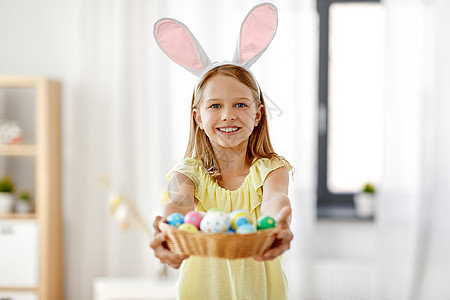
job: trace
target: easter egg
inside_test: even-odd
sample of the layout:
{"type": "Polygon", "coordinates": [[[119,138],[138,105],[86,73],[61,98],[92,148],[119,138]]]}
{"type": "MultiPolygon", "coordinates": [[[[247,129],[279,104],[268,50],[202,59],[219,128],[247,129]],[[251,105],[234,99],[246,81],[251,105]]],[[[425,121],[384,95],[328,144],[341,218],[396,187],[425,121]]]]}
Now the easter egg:
{"type": "Polygon", "coordinates": [[[266,229],[273,228],[276,226],[276,222],[275,221],[272,217],[268,216],[261,216],[257,221],[257,228],[258,230],[262,230],[266,229]]]}
{"type": "Polygon", "coordinates": [[[195,232],[198,232],[199,231],[197,227],[195,225],[187,223],[185,223],[181,224],[178,228],[180,230],[195,232]]]}
{"type": "Polygon", "coordinates": [[[230,221],[227,214],[225,212],[221,211],[209,211],[203,218],[200,224],[200,227],[201,231],[208,233],[221,233],[225,232],[229,229],[230,225],[230,221]]]}
{"type": "Polygon", "coordinates": [[[235,232],[235,231],[230,225],[229,229],[224,233],[230,234],[234,234],[235,232]]]}
{"type": "Polygon", "coordinates": [[[183,223],[184,216],[180,213],[171,213],[167,218],[167,222],[168,224],[173,226],[178,227],[183,223]]]}
{"type": "Polygon", "coordinates": [[[252,224],[244,224],[237,228],[236,232],[240,234],[245,234],[252,233],[256,231],[252,224]]]}
{"type": "Polygon", "coordinates": [[[192,211],[190,212],[188,212],[184,217],[184,224],[186,224],[186,223],[194,225],[197,229],[200,229],[200,225],[202,218],[203,220],[203,216],[200,212],[192,211]]]}
{"type": "Polygon", "coordinates": [[[229,220],[230,218],[232,228],[235,230],[239,227],[244,224],[251,224],[251,221],[250,214],[246,211],[242,209],[238,209],[233,211],[229,214],[229,220]]]}

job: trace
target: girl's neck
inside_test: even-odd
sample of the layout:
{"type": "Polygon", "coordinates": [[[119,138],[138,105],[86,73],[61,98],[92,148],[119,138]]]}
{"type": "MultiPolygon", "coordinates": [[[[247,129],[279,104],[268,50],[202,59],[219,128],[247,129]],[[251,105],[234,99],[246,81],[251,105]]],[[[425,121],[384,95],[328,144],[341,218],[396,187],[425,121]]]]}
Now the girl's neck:
{"type": "Polygon", "coordinates": [[[227,149],[222,148],[218,149],[214,149],[215,154],[219,164],[222,176],[227,176],[234,175],[238,176],[247,174],[250,166],[248,161],[247,150],[247,146],[246,144],[239,148],[227,149]]]}

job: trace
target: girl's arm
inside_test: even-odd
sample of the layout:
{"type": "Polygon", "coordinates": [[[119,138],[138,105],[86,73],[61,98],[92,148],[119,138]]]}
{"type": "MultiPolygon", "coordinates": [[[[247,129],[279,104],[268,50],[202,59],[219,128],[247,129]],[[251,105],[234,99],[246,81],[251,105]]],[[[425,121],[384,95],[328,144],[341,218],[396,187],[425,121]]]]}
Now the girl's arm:
{"type": "Polygon", "coordinates": [[[170,180],[168,187],[169,198],[170,202],[165,206],[164,213],[165,219],[169,215],[176,212],[180,213],[184,215],[189,212],[195,210],[196,201],[194,196],[195,188],[194,184],[191,179],[184,175],[178,172],[174,172],[170,180]]]}
{"type": "Polygon", "coordinates": [[[158,227],[158,223],[165,221],[168,215],[176,212],[184,214],[195,209],[195,200],[194,193],[195,187],[192,181],[186,176],[180,173],[174,172],[168,186],[169,197],[170,201],[166,206],[164,210],[164,217],[158,216],[154,220],[153,225],[155,232],[153,239],[150,243],[150,247],[154,250],[156,257],[160,259],[161,263],[164,263],[175,269],[179,268],[183,260],[187,258],[187,256],[180,256],[173,253],[167,248],[165,237],[160,231],[158,227]]]}
{"type": "Polygon", "coordinates": [[[291,221],[291,207],[288,195],[289,174],[287,168],[283,167],[270,172],[263,185],[263,198],[261,206],[261,215],[267,215],[275,218],[279,231],[273,246],[260,257],[255,258],[260,261],[274,259],[290,248],[290,242],[294,238],[289,226],[291,221]]]}

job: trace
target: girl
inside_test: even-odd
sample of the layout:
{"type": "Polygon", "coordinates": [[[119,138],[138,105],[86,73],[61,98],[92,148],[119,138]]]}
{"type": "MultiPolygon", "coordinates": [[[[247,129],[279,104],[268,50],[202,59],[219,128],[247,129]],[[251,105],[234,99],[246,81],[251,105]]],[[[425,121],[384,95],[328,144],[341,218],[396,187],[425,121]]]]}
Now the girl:
{"type": "Polygon", "coordinates": [[[182,266],[178,287],[179,299],[287,299],[287,282],[282,269],[280,255],[289,248],[293,235],[289,227],[291,215],[291,209],[288,194],[289,171],[291,167],[288,162],[274,152],[269,137],[263,98],[251,73],[240,65],[224,64],[211,69],[200,79],[192,99],[192,105],[189,143],[184,160],[173,168],[168,174],[170,202],[165,206],[164,217],[157,217],[153,223],[157,232],[150,245],[161,262],[175,268],[182,266]],[[275,245],[260,257],[233,260],[197,257],[182,257],[170,252],[164,244],[165,240],[157,225],[171,213],[178,212],[185,214],[191,210],[204,211],[216,207],[228,212],[240,208],[250,212],[253,224],[262,215],[274,216],[280,229],[275,245]]]}
{"type": "Polygon", "coordinates": [[[293,235],[289,227],[291,216],[291,208],[288,196],[288,188],[290,165],[285,159],[275,153],[270,141],[263,96],[256,80],[249,68],[261,55],[273,39],[278,23],[276,7],[269,3],[262,3],[251,10],[242,24],[235,55],[232,61],[213,64],[189,29],[179,21],[165,17],[155,23],[154,36],[159,46],[172,60],[199,77],[192,99],[189,141],[184,160],[172,168],[168,175],[170,201],[164,209],[164,215],[154,219],[155,235],[150,245],[161,262],[177,269],[181,266],[178,288],[178,299],[256,299],[260,300],[269,299],[280,300],[287,299],[287,280],[282,268],[280,255],[289,248],[293,235]],[[274,245],[259,257],[231,260],[219,258],[183,257],[173,253],[166,247],[164,235],[158,231],[158,224],[174,211],[183,214],[193,210],[204,212],[212,208],[219,208],[228,213],[236,209],[249,210],[253,225],[262,214],[275,217],[279,230],[274,245]]]}

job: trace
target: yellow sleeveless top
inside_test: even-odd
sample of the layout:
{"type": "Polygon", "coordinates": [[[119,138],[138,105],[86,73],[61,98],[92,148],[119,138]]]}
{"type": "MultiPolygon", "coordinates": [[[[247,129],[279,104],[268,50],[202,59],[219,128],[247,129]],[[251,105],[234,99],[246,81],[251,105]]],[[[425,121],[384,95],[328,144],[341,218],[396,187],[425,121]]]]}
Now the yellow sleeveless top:
{"type": "MultiPolygon", "coordinates": [[[[288,288],[287,279],[283,270],[280,257],[270,261],[259,262],[251,258],[230,260],[221,258],[210,258],[191,256],[183,262],[177,286],[177,297],[181,300],[240,300],[245,299],[266,300],[282,300],[288,298],[288,288]]],[[[254,225],[260,215],[260,207],[262,200],[262,188],[265,178],[272,171],[285,165],[281,162],[262,158],[254,160],[249,173],[240,187],[233,191],[222,188],[212,179],[203,166],[201,160],[190,158],[186,158],[171,169],[167,176],[169,181],[173,172],[178,172],[190,178],[195,186],[195,196],[198,200],[197,211],[207,211],[211,208],[219,208],[228,213],[236,209],[243,209],[249,211],[254,225]]]]}

